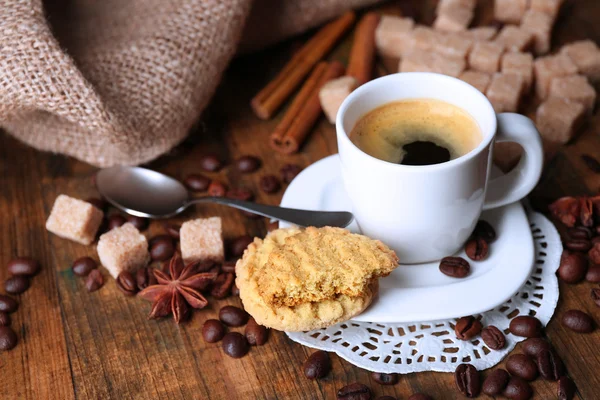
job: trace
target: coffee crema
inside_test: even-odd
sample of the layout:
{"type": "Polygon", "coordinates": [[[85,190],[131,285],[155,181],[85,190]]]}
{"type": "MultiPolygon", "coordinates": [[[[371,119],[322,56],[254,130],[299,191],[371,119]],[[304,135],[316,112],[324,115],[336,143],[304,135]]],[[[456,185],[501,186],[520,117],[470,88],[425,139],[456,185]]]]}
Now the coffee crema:
{"type": "Polygon", "coordinates": [[[471,115],[461,108],[446,102],[434,99],[409,99],[385,104],[369,112],[359,119],[349,135],[350,140],[361,150],[374,157],[389,162],[407,165],[428,165],[441,163],[458,158],[468,153],[481,143],[482,133],[476,121],[471,115]]]}

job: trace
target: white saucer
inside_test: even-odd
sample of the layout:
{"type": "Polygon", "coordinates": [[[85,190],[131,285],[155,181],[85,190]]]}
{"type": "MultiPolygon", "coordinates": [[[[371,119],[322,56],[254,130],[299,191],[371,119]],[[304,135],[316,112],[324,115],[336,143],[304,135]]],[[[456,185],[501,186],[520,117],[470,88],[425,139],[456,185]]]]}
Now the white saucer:
{"type": "MultiPolygon", "coordinates": [[[[471,272],[468,277],[461,279],[447,277],[438,270],[439,263],[401,265],[387,277],[380,280],[379,295],[368,309],[353,319],[359,321],[401,323],[440,320],[481,313],[489,310],[508,300],[525,283],[531,272],[534,262],[534,247],[528,219],[521,203],[515,203],[505,207],[484,212],[481,217],[493,225],[498,237],[490,246],[490,254],[485,261],[471,262],[471,272]]],[[[351,211],[352,207],[343,187],[338,156],[333,155],[319,161],[302,171],[291,183],[284,194],[281,206],[314,210],[351,211]]],[[[354,221],[348,228],[355,232],[360,232],[354,221]]],[[[281,222],[280,227],[290,226],[281,222]]]]}

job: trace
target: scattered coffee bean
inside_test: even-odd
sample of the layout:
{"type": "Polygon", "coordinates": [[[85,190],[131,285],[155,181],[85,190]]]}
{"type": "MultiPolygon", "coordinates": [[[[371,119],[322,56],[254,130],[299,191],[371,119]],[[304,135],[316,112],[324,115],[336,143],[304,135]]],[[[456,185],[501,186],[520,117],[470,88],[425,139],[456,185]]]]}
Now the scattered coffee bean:
{"type": "Polygon", "coordinates": [[[582,197],[580,200],[580,219],[581,225],[587,227],[591,227],[594,225],[593,212],[593,204],[590,198],[582,197]]]}
{"type": "Polygon", "coordinates": [[[537,363],[540,374],[544,379],[551,381],[557,381],[561,376],[565,375],[565,369],[564,365],[562,361],[558,355],[552,348],[548,350],[542,350],[538,353],[537,358],[537,363]]]}
{"type": "Polygon", "coordinates": [[[164,227],[166,233],[171,237],[176,240],[180,240],[180,230],[181,226],[173,224],[165,224],[164,227]]]}
{"type": "Polygon", "coordinates": [[[240,292],[238,286],[234,284],[232,288],[231,293],[234,296],[239,296],[240,292]]]}
{"type": "Polygon", "coordinates": [[[588,257],[591,262],[592,263],[597,265],[600,264],[600,242],[599,242],[595,244],[594,245],[588,253],[588,257]]]}
{"type": "Polygon", "coordinates": [[[352,383],[338,390],[337,395],[337,400],[371,400],[371,392],[370,388],[363,384],[357,383],[352,383]]]}
{"type": "Polygon", "coordinates": [[[243,201],[252,201],[254,198],[254,194],[251,190],[244,188],[239,187],[237,188],[233,188],[227,191],[226,196],[226,197],[243,201]]]}
{"type": "Polygon", "coordinates": [[[406,400],[432,400],[434,399],[430,396],[422,393],[417,393],[412,395],[406,400]]]}
{"type": "Polygon", "coordinates": [[[208,193],[210,196],[219,197],[224,197],[227,191],[227,189],[226,185],[219,181],[213,180],[210,184],[208,188],[208,193]]]}
{"type": "Polygon", "coordinates": [[[219,312],[219,319],[224,323],[229,326],[235,327],[244,325],[247,323],[249,316],[247,312],[237,307],[228,305],[221,308],[219,312]]]}
{"type": "Polygon", "coordinates": [[[78,276],[82,276],[83,277],[88,275],[92,270],[97,268],[97,264],[95,260],[89,257],[82,257],[77,259],[73,262],[72,269],[73,273],[78,276]]]}
{"type": "Polygon", "coordinates": [[[272,194],[277,192],[280,190],[281,186],[279,179],[276,176],[272,175],[264,175],[260,180],[259,185],[262,191],[268,194],[272,194]]]}
{"type": "Polygon", "coordinates": [[[13,329],[7,326],[0,326],[0,351],[5,351],[10,350],[16,346],[18,341],[17,336],[13,329]]]}
{"type": "Polygon", "coordinates": [[[242,156],[236,160],[235,164],[238,170],[243,173],[250,173],[255,171],[259,169],[261,165],[260,159],[254,156],[248,156],[242,156]]]}
{"type": "Polygon", "coordinates": [[[231,292],[231,289],[234,283],[235,278],[233,273],[220,273],[214,281],[213,281],[211,289],[211,296],[217,299],[223,299],[229,296],[231,292]]]}
{"type": "Polygon", "coordinates": [[[187,189],[193,192],[203,192],[207,190],[212,180],[203,175],[197,174],[190,174],[185,178],[183,182],[187,189]]]}
{"type": "Polygon", "coordinates": [[[600,288],[593,288],[590,293],[592,299],[597,306],[600,307],[600,288]]]}
{"type": "Polygon", "coordinates": [[[485,241],[489,243],[493,242],[496,238],[496,233],[494,229],[491,224],[484,220],[479,220],[476,225],[474,230],[471,236],[484,239],[485,241]]]}
{"type": "Polygon", "coordinates": [[[478,261],[484,260],[488,254],[488,245],[487,241],[480,237],[478,238],[473,238],[468,241],[465,246],[465,253],[471,260],[478,261]]]}
{"type": "Polygon", "coordinates": [[[477,336],[481,332],[482,328],[481,322],[472,316],[468,316],[466,317],[462,317],[456,322],[455,329],[455,333],[457,338],[461,340],[469,340],[477,336]]]}
{"type": "Polygon", "coordinates": [[[509,325],[509,329],[511,333],[517,336],[526,337],[540,337],[542,334],[542,325],[540,321],[536,318],[531,316],[517,316],[511,320],[509,325]]]}
{"type": "Polygon", "coordinates": [[[331,368],[331,361],[329,356],[327,352],[321,350],[317,350],[309,356],[306,360],[303,365],[303,369],[305,377],[309,379],[319,379],[325,377],[329,372],[331,368]]]}
{"type": "Polygon", "coordinates": [[[254,318],[250,318],[245,328],[245,335],[248,342],[251,346],[259,346],[264,345],[267,341],[269,333],[267,328],[257,323],[254,318]]]}
{"type": "Polygon", "coordinates": [[[566,376],[562,376],[558,382],[557,394],[559,400],[571,400],[574,398],[576,391],[576,387],[574,383],[570,378],[566,376]]]}
{"type": "Polygon", "coordinates": [[[469,398],[473,398],[478,396],[480,392],[481,388],[479,373],[473,365],[469,364],[460,364],[455,371],[455,383],[459,391],[464,395],[469,398]]]}
{"type": "Polygon", "coordinates": [[[40,264],[35,260],[31,258],[27,257],[20,257],[14,259],[9,262],[7,268],[9,273],[13,275],[21,275],[32,276],[38,273],[40,269],[40,264]]]}
{"type": "Polygon", "coordinates": [[[101,273],[98,269],[93,269],[88,275],[85,282],[86,289],[90,292],[94,292],[102,287],[104,283],[104,279],[101,273]]]}
{"type": "Polygon", "coordinates": [[[530,399],[533,395],[533,391],[530,385],[524,380],[520,378],[516,377],[510,377],[507,385],[503,392],[504,396],[512,400],[526,400],[530,399]]]}
{"type": "Polygon", "coordinates": [[[236,261],[226,261],[222,263],[221,270],[224,272],[231,273],[235,274],[236,261]]]}
{"type": "Polygon", "coordinates": [[[470,266],[468,262],[464,259],[460,257],[445,257],[440,261],[439,270],[444,274],[451,277],[458,278],[462,278],[468,275],[470,271],[470,266]]]}
{"type": "Polygon", "coordinates": [[[237,332],[228,332],[222,339],[222,344],[224,352],[228,355],[233,358],[240,358],[247,354],[249,350],[249,346],[245,336],[237,332]]]}
{"type": "Polygon", "coordinates": [[[504,333],[495,326],[491,325],[482,330],[481,335],[482,339],[487,346],[489,348],[493,350],[500,350],[505,347],[506,341],[504,333]]]}
{"type": "Polygon", "coordinates": [[[117,228],[123,225],[127,222],[126,218],[121,215],[117,214],[113,215],[108,218],[108,230],[113,230],[111,229],[117,228]]]}
{"type": "Polygon", "coordinates": [[[89,198],[85,200],[85,201],[91,204],[95,207],[102,211],[104,211],[107,207],[108,205],[106,201],[102,199],[98,198],[89,198]]]}
{"type": "Polygon", "coordinates": [[[253,242],[253,237],[248,235],[244,235],[237,238],[232,241],[229,247],[229,252],[232,257],[241,257],[249,244],[253,242]]]}
{"type": "Polygon", "coordinates": [[[136,280],[131,272],[127,271],[122,271],[118,276],[116,280],[117,287],[126,295],[131,296],[136,294],[138,290],[136,280]]]}
{"type": "Polygon", "coordinates": [[[149,240],[149,250],[152,260],[157,261],[163,261],[170,260],[175,252],[175,244],[172,238],[168,235],[159,235],[149,240]]]}
{"type": "Polygon", "coordinates": [[[11,319],[9,314],[5,312],[1,312],[0,310],[0,326],[10,326],[11,322],[11,319]]]}
{"type": "MultiPolygon", "coordinates": [[[[600,236],[596,236],[591,239],[592,245],[593,246],[594,246],[599,243],[600,243],[600,236]]],[[[600,225],[598,225],[595,229],[594,234],[596,235],[600,235],[600,225]]]]}
{"type": "Polygon", "coordinates": [[[30,285],[30,281],[28,276],[22,275],[17,275],[9,278],[5,281],[4,286],[5,291],[10,294],[20,294],[24,292],[28,289],[30,285]]]}
{"type": "Polygon", "coordinates": [[[589,267],[585,276],[585,280],[589,282],[596,283],[600,283],[600,265],[593,265],[589,267]]]}
{"type": "Polygon", "coordinates": [[[18,305],[17,301],[13,298],[9,296],[0,294],[0,311],[8,313],[11,313],[17,310],[18,306],[18,305]]]}
{"type": "Polygon", "coordinates": [[[149,219],[136,216],[130,215],[128,216],[127,217],[127,222],[131,223],[134,227],[140,231],[143,231],[147,229],[149,224],[149,219]]]}
{"type": "Polygon", "coordinates": [[[536,358],[541,351],[546,350],[551,350],[552,346],[544,339],[536,337],[530,338],[525,340],[522,344],[522,349],[524,353],[532,357],[536,358]]]}
{"type": "Polygon", "coordinates": [[[219,170],[222,168],[223,164],[219,158],[214,154],[207,154],[200,157],[200,166],[203,170],[211,172],[214,172],[219,170]]]}
{"type": "Polygon", "coordinates": [[[573,251],[584,252],[589,251],[592,247],[592,243],[587,239],[569,239],[564,242],[564,246],[568,249],[573,251]]]}
{"type": "Polygon", "coordinates": [[[378,383],[382,385],[394,385],[399,382],[399,378],[398,374],[394,373],[382,373],[372,372],[371,375],[372,379],[378,383]]]}
{"type": "Polygon", "coordinates": [[[136,273],[136,283],[138,290],[142,290],[149,286],[157,284],[157,280],[153,273],[153,268],[143,267],[138,269],[136,273]]]}
{"type": "Polygon", "coordinates": [[[202,335],[204,340],[209,343],[214,343],[219,341],[225,336],[226,330],[223,324],[219,320],[213,319],[209,319],[205,321],[202,330],[202,335]]]}
{"type": "Polygon", "coordinates": [[[584,312],[579,310],[569,310],[563,314],[562,319],[562,325],[570,329],[575,332],[580,333],[591,333],[594,329],[594,322],[591,316],[584,312]]]}
{"type": "Polygon", "coordinates": [[[569,228],[567,231],[567,238],[570,239],[577,239],[590,240],[593,235],[592,230],[586,227],[576,227],[574,228],[569,228]]]}
{"type": "Polygon", "coordinates": [[[558,269],[558,275],[562,281],[573,284],[582,281],[586,273],[588,261],[584,254],[576,252],[572,252],[565,250],[562,254],[559,268],[558,269]]]}
{"type": "Polygon", "coordinates": [[[280,171],[282,181],[289,184],[302,170],[303,169],[299,166],[294,164],[288,164],[284,166],[283,166],[280,171]]]}
{"type": "Polygon", "coordinates": [[[534,380],[538,375],[538,369],[535,363],[532,358],[527,355],[523,354],[513,354],[508,357],[506,364],[506,368],[512,376],[516,376],[525,380],[530,381],[534,380]]]}
{"type": "Polygon", "coordinates": [[[490,373],[484,381],[482,387],[483,393],[489,396],[496,396],[500,394],[504,390],[508,383],[510,377],[507,371],[503,369],[496,369],[490,373]]]}

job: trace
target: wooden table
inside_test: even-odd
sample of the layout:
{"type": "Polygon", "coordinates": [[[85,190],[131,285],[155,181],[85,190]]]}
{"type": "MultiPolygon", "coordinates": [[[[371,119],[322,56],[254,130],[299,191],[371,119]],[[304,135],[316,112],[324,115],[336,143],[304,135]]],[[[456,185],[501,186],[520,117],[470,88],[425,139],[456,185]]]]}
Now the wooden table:
{"type": "MultiPolygon", "coordinates": [[[[403,376],[396,386],[381,386],[372,380],[369,372],[355,367],[333,354],[333,371],[324,379],[315,382],[304,378],[300,366],[312,350],[290,341],[284,333],[272,332],[266,346],[254,348],[244,358],[237,360],[225,356],[219,344],[206,344],[200,336],[203,320],[215,317],[218,309],[225,304],[241,305],[238,298],[212,302],[207,310],[195,312],[190,321],[177,327],[171,319],[147,320],[150,304],[140,299],[126,297],[119,292],[112,278],[103,270],[107,282],[101,290],[88,294],[81,278],[74,276],[70,268],[73,259],[86,255],[96,257],[94,245],[87,247],[53,236],[43,228],[56,195],[63,193],[80,198],[98,195],[91,180],[96,168],[66,157],[38,152],[21,144],[7,135],[0,134],[0,265],[4,266],[16,255],[27,255],[39,259],[44,269],[33,281],[32,287],[18,298],[21,307],[11,317],[20,342],[14,350],[0,354],[0,399],[136,398],[257,399],[335,398],[339,387],[357,381],[369,385],[377,396],[385,394],[404,399],[419,390],[440,399],[463,398],[455,391],[452,373],[420,373],[403,376]]],[[[282,195],[265,195],[258,190],[258,180],[265,173],[278,171],[283,164],[292,162],[306,166],[336,151],[334,129],[322,118],[300,154],[288,157],[272,153],[266,139],[282,114],[267,122],[259,121],[249,110],[249,99],[275,74],[294,47],[305,38],[300,38],[260,53],[236,59],[226,73],[214,100],[197,127],[183,145],[148,166],[178,178],[199,170],[198,156],[212,150],[230,161],[243,154],[261,155],[263,166],[259,173],[242,176],[230,167],[211,175],[236,186],[243,186],[254,190],[260,202],[278,204],[282,195]]],[[[573,308],[587,311],[600,322],[600,312],[589,298],[590,284],[567,285],[560,283],[561,297],[555,316],[545,331],[565,363],[579,390],[579,399],[600,399],[600,352],[600,329],[588,336],[566,332],[557,320],[564,311],[573,308]]],[[[563,147],[548,165],[538,187],[530,197],[533,205],[543,211],[551,200],[565,194],[595,194],[600,183],[600,175],[589,170],[580,158],[581,154],[598,154],[600,150],[600,119],[596,114],[581,136],[571,144],[563,147]]],[[[578,0],[576,5],[569,7],[557,26],[555,43],[588,37],[600,42],[600,3],[596,0],[578,0]]],[[[236,211],[215,206],[200,206],[175,220],[180,222],[193,217],[217,215],[223,217],[226,240],[244,234],[264,236],[268,221],[246,218],[236,211]]],[[[537,399],[551,399],[556,397],[556,383],[538,380],[533,383],[537,399]]],[[[419,21],[430,22],[435,1],[423,1],[419,7],[412,7],[419,21]]],[[[350,42],[349,36],[332,54],[331,58],[345,61],[350,42]]],[[[161,224],[155,221],[147,232],[149,236],[162,232],[161,224]]],[[[398,2],[379,7],[385,11],[397,11],[398,2]]],[[[479,17],[479,21],[490,17],[488,3],[479,17]]],[[[8,277],[5,268],[0,268],[0,281],[8,277]]],[[[405,0],[400,6],[407,12],[409,5],[405,0]]],[[[385,66],[379,65],[380,74],[385,72],[385,66]]]]}

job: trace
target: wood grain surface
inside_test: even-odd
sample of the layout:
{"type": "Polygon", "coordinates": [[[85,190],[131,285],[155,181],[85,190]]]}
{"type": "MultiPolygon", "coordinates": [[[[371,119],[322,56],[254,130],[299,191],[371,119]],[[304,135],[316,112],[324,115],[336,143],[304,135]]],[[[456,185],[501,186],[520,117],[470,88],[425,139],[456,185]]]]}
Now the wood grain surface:
{"type": "MultiPolygon", "coordinates": [[[[279,332],[272,332],[267,345],[252,348],[248,355],[238,360],[225,356],[219,343],[207,344],[202,340],[201,329],[204,319],[215,318],[219,308],[226,304],[240,305],[239,299],[213,300],[207,310],[195,311],[190,321],[178,326],[170,319],[147,320],[150,304],[140,299],[123,296],[106,270],[102,269],[107,284],[97,292],[88,293],[81,278],[74,276],[70,268],[73,259],[86,255],[96,258],[95,246],[83,246],[48,233],[43,226],[56,196],[62,193],[81,198],[98,195],[91,181],[95,168],[66,157],[38,152],[1,133],[0,140],[0,281],[8,277],[5,266],[12,257],[25,255],[37,258],[44,267],[27,292],[17,297],[21,307],[12,316],[12,325],[20,339],[15,349],[0,354],[0,399],[335,399],[337,390],[347,384],[356,381],[369,385],[376,396],[387,394],[404,400],[417,391],[427,393],[437,399],[463,398],[455,389],[453,375],[446,373],[417,373],[403,376],[395,386],[381,386],[372,380],[369,372],[355,367],[334,355],[332,372],[324,380],[312,381],[303,378],[301,365],[312,350],[295,343],[279,332]]],[[[261,156],[263,167],[255,174],[241,175],[230,166],[218,173],[208,174],[233,186],[242,186],[253,190],[261,203],[278,204],[284,191],[268,196],[258,190],[258,181],[263,174],[276,173],[286,162],[306,166],[336,151],[334,128],[322,116],[299,155],[288,156],[277,155],[267,145],[269,135],[282,116],[282,111],[272,121],[261,121],[252,114],[248,101],[281,67],[295,48],[305,40],[305,35],[259,53],[238,58],[229,67],[211,105],[185,142],[148,166],[180,179],[193,172],[199,172],[198,157],[205,152],[216,152],[229,162],[244,154],[261,156]]],[[[590,284],[567,285],[560,283],[561,296],[555,315],[545,332],[563,360],[578,388],[578,399],[598,399],[600,387],[600,330],[586,335],[567,332],[558,320],[565,311],[572,308],[584,310],[600,322],[600,311],[590,299],[590,284]]],[[[600,158],[600,119],[596,113],[579,137],[572,143],[559,149],[555,157],[547,163],[542,179],[530,198],[534,207],[545,212],[548,203],[562,195],[596,194],[600,185],[600,174],[592,172],[580,158],[583,153],[600,158]]],[[[600,43],[600,2],[596,0],[579,0],[568,3],[555,29],[555,46],[575,39],[588,38],[600,43]]],[[[217,215],[223,217],[225,238],[230,239],[243,234],[264,236],[268,222],[264,219],[250,219],[236,211],[222,207],[201,205],[174,219],[177,223],[193,217],[217,215]]],[[[374,10],[389,13],[405,12],[423,23],[431,23],[436,1],[405,1],[383,4],[374,10]]],[[[539,379],[533,383],[536,399],[556,399],[556,383],[539,379]]],[[[331,53],[330,58],[346,62],[352,34],[348,34],[343,42],[331,53]]],[[[477,20],[483,22],[491,19],[491,1],[480,1],[477,20]]],[[[146,233],[150,236],[163,232],[160,222],[153,222],[146,233]]],[[[380,61],[376,69],[382,74],[395,71],[380,61]]]]}

